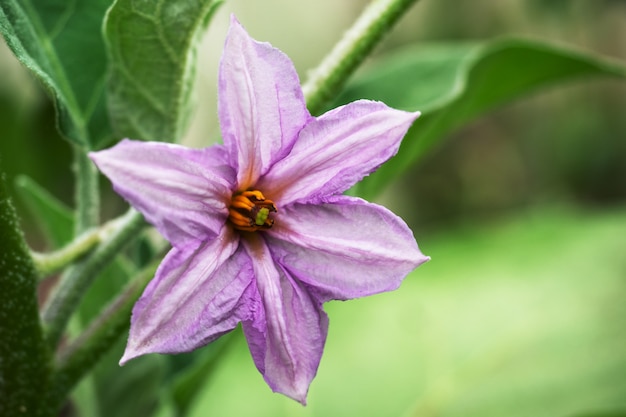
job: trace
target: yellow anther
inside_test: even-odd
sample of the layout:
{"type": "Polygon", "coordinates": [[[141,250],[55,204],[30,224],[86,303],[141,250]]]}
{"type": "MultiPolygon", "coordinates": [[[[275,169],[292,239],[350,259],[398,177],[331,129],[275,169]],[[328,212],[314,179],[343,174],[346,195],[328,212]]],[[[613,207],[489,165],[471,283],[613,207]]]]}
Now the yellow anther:
{"type": "Polygon", "coordinates": [[[259,230],[266,230],[271,228],[275,221],[270,217],[271,213],[276,213],[277,209],[272,201],[265,198],[265,197],[259,190],[249,190],[233,195],[229,209],[229,220],[234,227],[239,230],[251,232],[259,230]]]}

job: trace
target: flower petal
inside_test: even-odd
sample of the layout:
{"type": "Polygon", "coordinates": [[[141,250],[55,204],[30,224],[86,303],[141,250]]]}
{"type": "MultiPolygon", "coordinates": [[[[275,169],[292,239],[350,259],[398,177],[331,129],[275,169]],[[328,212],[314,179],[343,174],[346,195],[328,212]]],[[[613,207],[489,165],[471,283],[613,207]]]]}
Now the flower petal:
{"type": "Polygon", "coordinates": [[[237,179],[240,189],[246,189],[254,184],[260,175],[264,174],[271,165],[289,152],[298,133],[310,117],[306,108],[297,73],[290,59],[283,53],[269,44],[258,42],[249,37],[245,30],[233,16],[220,65],[219,74],[219,93],[218,102],[219,116],[223,139],[232,160],[232,165],[238,167],[237,179]]]}
{"type": "Polygon", "coordinates": [[[120,362],[122,364],[135,357],[149,353],[172,353],[187,352],[207,344],[232,329],[242,320],[249,320],[258,298],[253,296],[251,290],[257,291],[251,283],[253,276],[252,266],[248,257],[239,246],[237,236],[225,227],[224,233],[212,241],[181,249],[173,248],[162,262],[155,276],[133,308],[129,338],[125,353],[120,362]]]}
{"type": "Polygon", "coordinates": [[[421,253],[409,228],[400,218],[385,208],[354,197],[338,196],[329,199],[327,204],[315,205],[296,204],[283,208],[271,231],[266,234],[273,258],[286,269],[291,275],[314,288],[321,301],[333,299],[346,300],[396,289],[407,274],[429,258],[421,253]]]}
{"type": "Polygon", "coordinates": [[[393,109],[380,102],[360,100],[335,109],[310,122],[301,132],[289,155],[276,163],[258,184],[258,188],[264,190],[267,196],[283,206],[295,201],[315,202],[327,196],[343,192],[367,175],[375,170],[383,163],[397,153],[401,140],[414,120],[419,116],[419,112],[411,113],[393,109]]]}
{"type": "Polygon", "coordinates": [[[310,294],[305,286],[292,278],[284,269],[274,263],[266,245],[260,237],[256,239],[244,241],[245,248],[252,260],[258,289],[262,300],[264,315],[257,315],[257,320],[244,321],[242,324],[255,364],[273,391],[282,393],[304,404],[309,386],[317,371],[323,350],[328,328],[328,319],[321,307],[321,303],[310,294]]]}
{"type": "Polygon", "coordinates": [[[234,186],[234,172],[226,163],[224,147],[218,145],[203,149],[192,149],[165,143],[124,140],[112,148],[89,154],[102,173],[110,179],[115,190],[120,194],[145,216],[146,220],[152,224],[175,246],[185,246],[189,241],[204,240],[210,236],[215,236],[223,226],[228,215],[227,206],[231,191],[234,186]]]}

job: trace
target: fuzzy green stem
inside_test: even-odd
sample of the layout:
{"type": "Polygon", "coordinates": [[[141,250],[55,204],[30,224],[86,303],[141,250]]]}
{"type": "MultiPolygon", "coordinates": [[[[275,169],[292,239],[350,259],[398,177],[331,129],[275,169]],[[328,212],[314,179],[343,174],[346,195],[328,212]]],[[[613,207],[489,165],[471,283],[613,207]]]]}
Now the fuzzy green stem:
{"type": "Polygon", "coordinates": [[[125,288],[103,311],[78,338],[59,352],[57,359],[57,367],[52,376],[52,389],[49,400],[52,405],[58,408],[64,399],[73,387],[100,359],[114,344],[123,332],[128,328],[130,314],[134,304],[141,294],[147,284],[154,275],[159,262],[154,262],[137,274],[125,288]]]}
{"type": "Polygon", "coordinates": [[[82,234],[61,249],[48,253],[44,253],[32,252],[31,255],[36,268],[39,273],[40,278],[44,278],[68,266],[94,248],[103,238],[103,228],[98,229],[92,229],[82,234]]]}
{"type": "Polygon", "coordinates": [[[74,170],[76,182],[75,198],[76,202],[75,236],[79,236],[86,231],[98,225],[99,221],[99,213],[100,207],[99,190],[98,173],[97,169],[83,148],[76,146],[74,148],[74,170]]]}
{"type": "Polygon", "coordinates": [[[68,270],[63,276],[55,291],[49,298],[42,312],[42,319],[47,332],[48,343],[53,347],[57,345],[71,315],[75,310],[85,292],[104,266],[112,260],[126,244],[130,242],[145,225],[142,215],[131,208],[128,213],[121,217],[108,238],[97,247],[90,257],[68,270]]]}
{"type": "Polygon", "coordinates": [[[330,99],[334,97],[343,85],[383,37],[399,19],[417,0],[373,0],[366,8],[350,29],[346,32],[342,38],[316,69],[311,72],[307,81],[303,86],[304,95],[309,109],[312,114],[319,114],[330,99]]]}

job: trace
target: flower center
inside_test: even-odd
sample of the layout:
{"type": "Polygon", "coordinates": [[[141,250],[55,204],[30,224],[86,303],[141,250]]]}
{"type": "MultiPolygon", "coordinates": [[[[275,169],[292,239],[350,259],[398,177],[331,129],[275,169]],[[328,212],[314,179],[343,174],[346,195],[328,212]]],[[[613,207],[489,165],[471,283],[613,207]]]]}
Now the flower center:
{"type": "Polygon", "coordinates": [[[273,226],[274,221],[269,214],[277,212],[276,207],[272,201],[265,198],[263,194],[257,190],[248,190],[233,195],[229,209],[229,220],[237,230],[247,231],[268,230],[273,226]]]}

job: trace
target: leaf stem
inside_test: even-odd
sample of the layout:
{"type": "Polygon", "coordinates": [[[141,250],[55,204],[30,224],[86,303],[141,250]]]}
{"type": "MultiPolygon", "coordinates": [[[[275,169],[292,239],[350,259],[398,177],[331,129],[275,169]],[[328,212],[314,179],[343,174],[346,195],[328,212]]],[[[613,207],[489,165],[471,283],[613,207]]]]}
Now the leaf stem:
{"type": "Polygon", "coordinates": [[[62,248],[53,252],[46,253],[32,252],[31,253],[35,266],[40,275],[40,278],[44,278],[49,275],[60,270],[69,265],[84,255],[101,242],[104,241],[118,228],[121,221],[120,219],[114,219],[97,228],[92,228],[86,231],[62,248]]]}
{"type": "Polygon", "coordinates": [[[124,246],[144,227],[145,223],[141,214],[131,208],[127,213],[118,219],[107,239],[101,242],[90,257],[67,270],[54,292],[49,298],[42,312],[42,318],[47,334],[49,345],[53,347],[57,345],[71,315],[78,305],[82,296],[104,266],[111,261],[124,246]]]}
{"type": "Polygon", "coordinates": [[[307,81],[302,87],[309,111],[313,114],[319,114],[330,99],[334,97],[346,81],[363,61],[383,37],[399,19],[417,0],[373,0],[362,13],[353,25],[344,35],[318,67],[311,72],[307,81]]]}
{"type": "MultiPolygon", "coordinates": [[[[77,339],[60,351],[57,357],[57,366],[52,375],[52,390],[49,398],[52,403],[62,401],[75,384],[87,373],[114,344],[121,334],[128,328],[130,314],[133,306],[147,284],[153,276],[159,262],[153,262],[136,275],[125,288],[103,311],[77,339]]],[[[62,404],[53,404],[58,407],[62,404]]]]}
{"type": "Polygon", "coordinates": [[[58,271],[69,265],[84,255],[92,249],[103,239],[103,235],[105,224],[104,228],[92,229],[82,234],[61,249],[48,253],[31,252],[33,261],[41,279],[45,278],[53,273],[58,271]]]}

